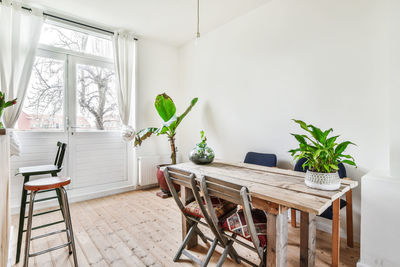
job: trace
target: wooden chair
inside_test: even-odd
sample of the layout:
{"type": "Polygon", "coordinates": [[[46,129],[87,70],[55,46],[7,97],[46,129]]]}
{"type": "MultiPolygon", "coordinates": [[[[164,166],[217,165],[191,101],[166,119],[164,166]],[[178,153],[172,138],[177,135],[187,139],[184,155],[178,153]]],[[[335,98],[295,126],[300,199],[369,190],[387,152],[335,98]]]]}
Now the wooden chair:
{"type": "Polygon", "coordinates": [[[251,199],[248,189],[245,187],[206,176],[202,176],[200,182],[201,186],[201,190],[206,200],[207,206],[207,210],[219,235],[229,240],[216,266],[222,266],[227,256],[233,248],[233,242],[241,245],[252,251],[256,252],[260,259],[260,263],[258,265],[238,255],[239,260],[243,261],[253,266],[264,266],[266,259],[266,235],[267,215],[264,211],[252,208],[251,199]],[[211,197],[220,198],[244,207],[229,217],[222,223],[218,220],[216,211],[212,204],[211,197]],[[245,239],[253,244],[252,246],[237,238],[239,237],[245,239]],[[256,219],[257,225],[255,224],[256,219]]]}
{"type": "MultiPolygon", "coordinates": [[[[62,177],[52,177],[50,178],[45,178],[27,182],[24,186],[25,190],[30,191],[30,195],[29,210],[27,219],[27,229],[24,260],[24,267],[28,267],[29,259],[30,257],[34,257],[49,252],[69,246],[69,254],[73,254],[74,266],[77,267],[78,264],[71,219],[68,201],[67,193],[64,187],[70,183],[70,178],[62,177]],[[42,227],[32,227],[33,218],[37,214],[33,214],[35,198],[38,193],[44,190],[51,190],[49,189],[57,190],[61,196],[60,211],[62,209],[64,218],[62,222],[65,222],[66,229],[56,231],[39,235],[31,238],[32,231],[42,227]],[[41,251],[30,254],[30,241],[56,234],[62,233],[66,233],[68,242],[64,244],[41,251]]],[[[44,226],[45,227],[52,225],[51,223],[44,226]]]]}
{"type": "MultiPolygon", "coordinates": [[[[347,244],[350,248],[354,248],[353,227],[353,221],[352,198],[352,190],[350,189],[346,194],[346,200],[340,199],[340,209],[346,207],[346,216],[347,238],[347,244]]],[[[332,220],[333,216],[333,204],[319,216],[327,219],[332,220]]],[[[302,158],[295,164],[294,170],[297,171],[305,172],[308,168],[303,169],[303,165],[306,159],[302,158]]],[[[338,173],[341,179],[348,179],[344,177],[348,176],[347,175],[345,166],[341,163],[338,165],[339,169],[338,173]]],[[[292,209],[291,212],[291,225],[296,228],[296,210],[292,209]]]]}
{"type": "MultiPolygon", "coordinates": [[[[207,217],[206,209],[203,203],[204,202],[199,193],[199,189],[195,179],[195,175],[191,173],[188,173],[173,169],[173,165],[165,168],[164,172],[165,178],[171,193],[175,201],[182,213],[186,221],[189,226],[189,230],[177,252],[173,260],[175,262],[179,260],[182,254],[183,254],[196,263],[201,266],[207,266],[208,263],[217,245],[224,246],[223,239],[218,234],[213,224],[208,222],[212,222],[211,218],[207,217]],[[188,242],[194,234],[198,234],[206,245],[208,240],[213,241],[207,253],[205,258],[201,260],[187,250],[185,248],[188,242]],[[178,195],[175,185],[180,185],[191,189],[195,200],[183,204],[178,195]],[[215,237],[211,238],[203,234],[197,225],[201,225],[210,228],[215,237]],[[207,222],[202,222],[203,218],[207,222]]],[[[226,202],[225,203],[221,202],[220,210],[222,216],[229,216],[236,211],[236,205],[226,202]]]]}
{"type": "Polygon", "coordinates": [[[248,152],[245,157],[244,163],[254,164],[269,167],[276,167],[277,165],[277,158],[275,154],[262,153],[252,152],[248,152]]]}
{"type": "MultiPolygon", "coordinates": [[[[33,176],[49,174],[54,177],[61,171],[67,144],[59,142],[57,142],[57,148],[58,146],[56,157],[53,165],[45,165],[26,167],[19,168],[16,175],[21,174],[24,178],[24,184],[30,181],[30,177],[33,176]]],[[[26,217],[25,214],[26,205],[28,204],[27,199],[28,193],[24,186],[22,186],[22,192],[20,209],[19,222],[18,236],[17,240],[16,259],[16,263],[18,263],[20,259],[20,255],[22,243],[22,238],[23,234],[26,230],[23,229],[24,225],[24,221],[26,217]]],[[[59,190],[51,189],[38,191],[38,193],[42,193],[52,191],[56,191],[57,196],[52,197],[48,197],[36,200],[34,202],[39,202],[58,198],[59,206],[62,207],[62,198],[61,194],[59,190]]],[[[52,212],[61,211],[64,217],[63,208],[48,211],[35,215],[36,216],[47,214],[52,212]]],[[[58,222],[52,224],[64,222],[60,221],[58,222]]]]}

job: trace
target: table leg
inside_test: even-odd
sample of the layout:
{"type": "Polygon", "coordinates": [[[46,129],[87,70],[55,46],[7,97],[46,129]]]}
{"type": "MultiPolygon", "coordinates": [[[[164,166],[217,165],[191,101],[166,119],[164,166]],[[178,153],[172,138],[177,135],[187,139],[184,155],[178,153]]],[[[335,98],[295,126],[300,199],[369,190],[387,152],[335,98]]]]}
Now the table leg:
{"type": "Polygon", "coordinates": [[[296,209],[292,208],[291,209],[291,223],[292,227],[294,227],[295,229],[296,225],[296,209]]]}
{"type": "MultiPolygon", "coordinates": [[[[189,202],[188,201],[193,199],[194,198],[192,190],[186,187],[182,186],[181,187],[181,200],[184,205],[185,205],[189,202]]],[[[184,240],[190,228],[190,226],[185,217],[182,214],[182,240],[184,240]]],[[[187,244],[187,249],[189,249],[197,246],[198,242],[198,236],[195,232],[190,239],[187,244]]]]}
{"type": "Polygon", "coordinates": [[[347,201],[346,209],[346,218],[347,238],[347,245],[351,248],[355,247],[354,246],[353,229],[353,217],[352,198],[352,189],[351,189],[347,192],[346,193],[346,203],[347,201]]]}
{"type": "Polygon", "coordinates": [[[300,267],[308,267],[315,266],[315,256],[316,234],[316,215],[301,211],[300,232],[300,267]]]}
{"type": "Polygon", "coordinates": [[[337,267],[339,266],[340,252],[340,199],[336,199],[333,203],[333,210],[332,231],[332,267],[337,267]]]}
{"type": "Polygon", "coordinates": [[[266,266],[271,267],[280,267],[287,266],[287,254],[288,232],[288,210],[280,214],[276,214],[268,213],[267,216],[267,257],[266,266]]]}

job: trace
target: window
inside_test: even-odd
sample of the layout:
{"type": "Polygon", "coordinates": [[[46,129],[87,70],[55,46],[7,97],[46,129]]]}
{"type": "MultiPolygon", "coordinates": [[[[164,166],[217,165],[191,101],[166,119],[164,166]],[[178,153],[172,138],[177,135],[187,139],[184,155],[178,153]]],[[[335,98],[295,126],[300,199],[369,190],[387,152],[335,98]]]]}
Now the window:
{"type": "Polygon", "coordinates": [[[18,121],[18,129],[23,130],[56,130],[61,131],[73,129],[77,131],[114,130],[120,129],[121,125],[117,103],[117,97],[115,89],[115,74],[112,59],[112,46],[111,37],[57,23],[45,23],[42,30],[37,56],[33,66],[31,78],[21,114],[18,121]]]}

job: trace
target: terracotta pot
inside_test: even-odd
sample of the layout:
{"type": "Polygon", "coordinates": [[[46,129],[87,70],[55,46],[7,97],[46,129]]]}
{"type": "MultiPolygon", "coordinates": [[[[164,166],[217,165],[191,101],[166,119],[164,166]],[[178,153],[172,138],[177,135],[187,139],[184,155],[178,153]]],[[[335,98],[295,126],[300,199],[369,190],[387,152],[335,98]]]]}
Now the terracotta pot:
{"type": "MultiPolygon", "coordinates": [[[[158,165],[157,168],[157,180],[160,188],[162,192],[170,195],[170,191],[167,183],[165,179],[164,173],[159,169],[162,167],[172,165],[170,164],[164,164],[162,165],[158,165]]],[[[179,192],[180,190],[180,186],[176,184],[174,184],[175,189],[179,192]]]]}

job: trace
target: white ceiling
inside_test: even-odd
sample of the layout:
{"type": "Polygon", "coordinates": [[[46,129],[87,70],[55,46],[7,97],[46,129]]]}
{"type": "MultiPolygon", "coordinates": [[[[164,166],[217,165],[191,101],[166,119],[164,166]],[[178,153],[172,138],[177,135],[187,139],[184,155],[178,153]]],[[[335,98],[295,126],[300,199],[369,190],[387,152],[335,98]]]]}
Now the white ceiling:
{"type": "MultiPolygon", "coordinates": [[[[26,0],[25,3],[36,6],[40,6],[49,10],[85,21],[108,27],[112,29],[127,29],[132,31],[141,37],[160,40],[178,46],[194,38],[196,33],[196,0],[84,0],[26,0]]],[[[271,0],[200,0],[200,16],[201,31],[203,34],[217,27],[266,3],[271,0]]]]}

